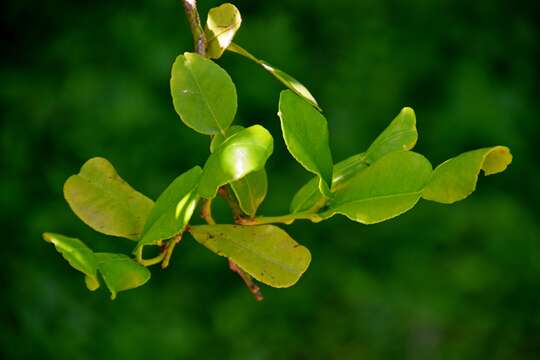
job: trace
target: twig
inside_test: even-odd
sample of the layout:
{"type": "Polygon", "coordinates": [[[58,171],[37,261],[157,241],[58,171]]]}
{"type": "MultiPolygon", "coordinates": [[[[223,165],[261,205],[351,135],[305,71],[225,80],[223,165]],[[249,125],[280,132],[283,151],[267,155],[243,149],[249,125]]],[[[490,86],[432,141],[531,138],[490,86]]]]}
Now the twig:
{"type": "Polygon", "coordinates": [[[200,55],[205,56],[206,54],[206,47],[207,43],[205,35],[200,20],[199,14],[197,10],[197,5],[196,0],[183,0],[182,2],[186,16],[188,20],[193,37],[195,51],[200,55]]]}
{"type": "Polygon", "coordinates": [[[218,192],[221,197],[226,201],[228,205],[231,209],[235,222],[239,219],[246,217],[240,208],[240,207],[237,200],[231,192],[231,189],[229,185],[227,185],[219,188],[218,192]]]}
{"type": "Polygon", "coordinates": [[[254,283],[251,276],[245,272],[237,265],[230,259],[229,260],[229,268],[234,272],[235,272],[241,277],[245,284],[253,295],[257,301],[262,301],[264,298],[259,287],[254,283]]]}

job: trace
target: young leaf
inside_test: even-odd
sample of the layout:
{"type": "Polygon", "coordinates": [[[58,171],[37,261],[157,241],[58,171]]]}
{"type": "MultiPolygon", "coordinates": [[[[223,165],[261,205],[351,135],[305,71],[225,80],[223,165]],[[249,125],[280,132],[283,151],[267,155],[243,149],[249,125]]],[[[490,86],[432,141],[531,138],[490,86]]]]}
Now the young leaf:
{"type": "Polygon", "coordinates": [[[64,258],[71,266],[85,275],[85,282],[88,289],[92,291],[96,290],[100,286],[97,274],[98,263],[94,254],[81,240],[53,233],[44,233],[43,238],[44,240],[53,244],[58,252],[60,252],[64,258]]]}
{"type": "MultiPolygon", "coordinates": [[[[331,191],[334,192],[346,186],[350,178],[366,168],[371,163],[390,152],[412,149],[416,143],[418,136],[416,128],[416,121],[414,111],[410,108],[406,107],[398,114],[388,126],[373,142],[365,153],[358,154],[351,157],[334,165],[331,191]]],[[[316,177],[307,182],[296,194],[291,203],[290,208],[293,213],[308,211],[315,211],[325,205],[326,199],[318,192],[316,177]]]]}
{"type": "Polygon", "coordinates": [[[289,151],[293,156],[304,168],[320,177],[321,181],[319,187],[322,193],[327,196],[329,195],[329,188],[332,182],[332,177],[333,165],[331,152],[329,146],[327,122],[323,115],[301,98],[289,90],[281,91],[279,106],[279,114],[283,136],[287,147],[289,151]]]}
{"type": "Polygon", "coordinates": [[[266,129],[259,125],[255,125],[238,132],[225,140],[210,156],[205,164],[198,191],[200,195],[206,198],[213,198],[218,188],[222,185],[238,180],[252,172],[262,170],[268,158],[271,154],[273,150],[273,139],[270,133],[266,129]]]}
{"type": "Polygon", "coordinates": [[[273,225],[250,226],[228,225],[203,225],[191,227],[190,232],[197,241],[218,255],[227,257],[234,261],[237,265],[256,279],[268,285],[279,288],[293,286],[308,267],[311,259],[309,250],[296,242],[283,230],[273,225]]]}
{"type": "Polygon", "coordinates": [[[98,266],[102,276],[111,294],[112,301],[116,298],[117,292],[135,288],[143,285],[149,280],[151,275],[148,269],[124,254],[102,253],[95,253],[98,262],[98,266]]]}
{"type": "Polygon", "coordinates": [[[234,52],[243,56],[259,64],[267,71],[282,83],[288,88],[293,91],[314,106],[319,110],[321,110],[317,102],[313,96],[306,87],[297,80],[291,76],[284,72],[274,67],[265,61],[257,58],[247,51],[235,43],[230,43],[227,50],[234,52]]]}
{"type": "Polygon", "coordinates": [[[158,198],[147,219],[139,244],[143,245],[150,244],[155,244],[157,241],[171,238],[183,230],[190,220],[198,200],[198,195],[196,191],[203,170],[197,166],[177,177],[158,198]]]}
{"type": "Polygon", "coordinates": [[[217,7],[210,9],[208,15],[205,29],[205,33],[207,40],[207,55],[211,58],[216,59],[220,57],[228,46],[229,46],[241,24],[242,19],[239,11],[233,4],[225,3],[217,7]]]}
{"type": "Polygon", "coordinates": [[[345,215],[352,220],[367,224],[377,223],[397,216],[411,209],[421,197],[422,190],[431,176],[432,168],[428,160],[421,155],[410,151],[403,151],[389,153],[378,160],[366,169],[352,178],[348,186],[339,191],[335,192],[334,197],[328,202],[329,210],[321,215],[324,219],[337,213],[345,215]]]}
{"type": "Polygon", "coordinates": [[[237,95],[235,86],[227,72],[212,61],[194,53],[184,53],[184,55],[179,55],[173,65],[170,84],[174,107],[183,122],[197,132],[210,135],[224,132],[229,127],[233,120],[237,109],[237,95]]]}
{"type": "Polygon", "coordinates": [[[439,165],[434,171],[431,179],[422,193],[422,197],[425,199],[443,203],[452,203],[464,199],[475,190],[480,170],[483,170],[486,176],[504,171],[513,159],[509,149],[504,146],[494,146],[496,147],[485,148],[467,152],[446,161],[439,165]]]}
{"type": "Polygon", "coordinates": [[[89,160],[83,165],[79,173],[68,178],[64,185],[64,197],[76,215],[91,228],[104,234],[123,237],[133,240],[138,238],[148,215],[153,205],[153,201],[135,190],[120,177],[107,159],[97,157],[89,160]]]}
{"type": "MultiPolygon", "coordinates": [[[[266,196],[267,192],[267,175],[265,169],[248,174],[239,180],[231,182],[231,186],[236,196],[241,210],[246,214],[250,216],[254,216],[258,208],[266,196]]],[[[236,125],[231,127],[226,131],[226,135],[218,134],[213,137],[210,147],[212,153],[229,137],[244,129],[245,128],[241,126],[236,125]]]]}

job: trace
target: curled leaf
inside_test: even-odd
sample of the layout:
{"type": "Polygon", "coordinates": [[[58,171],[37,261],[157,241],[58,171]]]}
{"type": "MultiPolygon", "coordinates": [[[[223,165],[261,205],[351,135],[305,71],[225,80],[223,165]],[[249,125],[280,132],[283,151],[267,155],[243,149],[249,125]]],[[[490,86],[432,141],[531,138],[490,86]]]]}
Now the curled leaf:
{"type": "Polygon", "coordinates": [[[467,152],[448,160],[437,166],[434,171],[431,179],[422,193],[422,197],[425,199],[443,203],[452,203],[463,199],[470,195],[475,189],[480,171],[483,170],[486,176],[504,171],[513,159],[509,149],[504,146],[494,146],[496,147],[485,148],[467,152]]]}
{"type": "Polygon", "coordinates": [[[102,253],[96,253],[95,255],[97,259],[100,272],[111,294],[111,298],[113,301],[116,297],[118,292],[135,288],[143,285],[149,280],[151,275],[149,270],[124,254],[102,253]]]}
{"type": "Polygon", "coordinates": [[[133,240],[137,239],[142,231],[147,217],[153,205],[153,201],[134,189],[119,176],[109,161],[103,158],[97,157],[87,161],[82,167],[79,174],[71,176],[64,184],[64,196],[73,211],[82,221],[95,230],[108,235],[123,237],[133,240]]]}
{"type": "Polygon", "coordinates": [[[233,4],[225,3],[217,7],[210,9],[208,15],[205,29],[205,33],[207,40],[207,55],[211,58],[217,59],[222,55],[225,50],[231,43],[237,31],[240,27],[242,19],[239,11],[233,4]]]}

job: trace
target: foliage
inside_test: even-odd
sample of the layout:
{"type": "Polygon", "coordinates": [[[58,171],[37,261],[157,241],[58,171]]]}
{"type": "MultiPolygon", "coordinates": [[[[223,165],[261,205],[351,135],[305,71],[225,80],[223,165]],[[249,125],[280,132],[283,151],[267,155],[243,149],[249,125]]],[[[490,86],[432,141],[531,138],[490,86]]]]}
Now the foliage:
{"type": "Polygon", "coordinates": [[[135,190],[122,179],[108,161],[102,158],[92,158],[85,163],[78,174],[69,178],[64,185],[65,198],[77,216],[96,231],[137,241],[133,259],[124,254],[94,253],[80,240],[48,233],[44,234],[45,240],[52,242],[73,267],[84,274],[88,288],[93,291],[99,286],[98,269],[114,299],[117,292],[144,285],[150,276],[147,266],[160,263],[166,267],[176,244],[188,233],[210,250],[229,259],[232,269],[239,273],[251,290],[255,289],[251,277],[272,287],[289,287],[296,283],[312,260],[309,251],[272,223],[290,224],[299,218],[319,222],[339,214],[362,224],[373,224],[393,218],[411,209],[421,198],[444,203],[451,203],[463,199],[473,192],[481,169],[486,176],[504,171],[512,159],[509,149],[501,145],[467,152],[445,162],[433,169],[431,164],[423,155],[411,151],[417,140],[416,119],[413,109],[405,107],[365,151],[334,164],[330,145],[327,121],[313,95],[293,77],[257,58],[232,41],[241,23],[240,14],[233,4],[224,4],[209,11],[205,32],[207,47],[200,53],[185,53],[177,57],[172,67],[170,86],[174,108],[183,123],[197,132],[211,136],[210,154],[202,168],[197,166],[177,177],[162,193],[155,202],[135,190]],[[274,138],[260,123],[246,128],[232,125],[237,111],[237,94],[235,85],[225,70],[209,58],[218,59],[227,49],[256,62],[273,75],[288,89],[281,92],[279,106],[282,135],[288,150],[296,161],[315,177],[301,187],[291,201],[291,213],[278,216],[257,216],[257,210],[267,194],[266,163],[273,151],[274,138]],[[226,199],[233,213],[235,224],[215,224],[212,214],[212,201],[218,194],[226,199]],[[198,205],[208,225],[190,225],[192,215],[198,205]],[[158,246],[159,255],[145,260],[143,253],[146,246],[158,246]]]}

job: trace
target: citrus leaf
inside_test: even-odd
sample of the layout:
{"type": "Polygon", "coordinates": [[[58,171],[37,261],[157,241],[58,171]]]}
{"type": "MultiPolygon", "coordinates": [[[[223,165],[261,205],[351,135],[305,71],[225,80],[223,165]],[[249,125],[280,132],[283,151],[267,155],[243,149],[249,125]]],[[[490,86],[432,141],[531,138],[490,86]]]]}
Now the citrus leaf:
{"type": "Polygon", "coordinates": [[[100,286],[97,274],[98,263],[95,255],[81,240],[54,233],[44,233],[43,238],[44,240],[53,244],[58,252],[60,252],[64,258],[73,268],[85,274],[85,282],[88,289],[92,291],[96,290],[100,286]]]}
{"type": "MultiPolygon", "coordinates": [[[[344,187],[346,187],[350,178],[359,172],[365,170],[369,164],[390,152],[406,150],[412,149],[416,143],[418,136],[416,128],[416,120],[414,112],[411,108],[405,107],[401,111],[378,137],[373,142],[365,153],[355,155],[335,164],[333,170],[333,177],[331,191],[334,192],[344,187]]],[[[293,213],[309,211],[316,211],[326,204],[326,199],[322,196],[318,190],[316,177],[305,183],[295,195],[290,205],[290,209],[293,213]]]]}
{"type": "Polygon", "coordinates": [[[97,260],[100,272],[111,294],[111,299],[114,300],[118,292],[138,287],[144,284],[149,280],[151,275],[149,270],[124,254],[104,253],[95,253],[97,260]]]}
{"type": "Polygon", "coordinates": [[[295,241],[283,230],[273,225],[250,226],[228,225],[202,225],[190,227],[190,232],[197,241],[218,255],[228,257],[241,268],[256,279],[268,285],[279,288],[293,286],[308,267],[311,259],[309,250],[295,241]]]}
{"type": "Polygon", "coordinates": [[[240,179],[252,172],[263,170],[266,161],[273,151],[273,139],[270,133],[263,127],[259,125],[255,125],[248,128],[241,130],[225,140],[209,157],[204,167],[198,190],[199,194],[206,198],[214,198],[218,188],[223,185],[240,179]]]}
{"type": "Polygon", "coordinates": [[[483,170],[486,176],[504,171],[513,159],[509,149],[504,146],[495,146],[467,152],[448,160],[437,166],[433,173],[432,177],[423,192],[422,197],[425,199],[443,203],[452,203],[464,199],[475,190],[477,181],[481,170],[483,170]]]}
{"type": "Polygon", "coordinates": [[[196,191],[203,170],[197,166],[177,177],[163,192],[156,201],[147,219],[139,244],[143,245],[154,244],[160,240],[168,239],[174,236],[183,230],[190,220],[198,201],[198,195],[196,191]]]}
{"type": "Polygon", "coordinates": [[[243,56],[259,64],[267,71],[282,83],[288,88],[303,98],[318,109],[321,110],[317,102],[313,96],[306,87],[297,80],[288,74],[279,69],[275,68],[267,62],[263,60],[257,58],[247,51],[235,43],[230,43],[227,50],[234,52],[243,56]]]}
{"type": "Polygon", "coordinates": [[[108,235],[118,236],[136,240],[142,231],[147,217],[153,205],[153,201],[135,190],[120,177],[107,159],[97,157],[89,160],[83,165],[79,173],[68,178],[64,185],[64,197],[76,215],[89,226],[95,230],[108,235]]]}
{"type": "Polygon", "coordinates": [[[265,198],[266,197],[268,185],[267,180],[267,174],[264,168],[263,170],[253,172],[238,180],[231,183],[231,186],[236,196],[240,207],[243,212],[251,217],[255,215],[258,208],[265,198]]]}
{"type": "MultiPolygon", "coordinates": [[[[267,192],[267,175],[265,169],[248,174],[239,180],[231,182],[231,186],[236,196],[241,210],[246,214],[250,216],[254,216],[258,208],[266,196],[267,192]]],[[[235,125],[226,130],[226,135],[218,134],[213,137],[210,147],[212,153],[229,137],[244,129],[242,126],[235,125]]]]}
{"type": "Polygon", "coordinates": [[[233,121],[237,108],[237,95],[235,86],[227,72],[212,61],[197,54],[187,52],[183,55],[179,55],[173,65],[170,84],[174,107],[183,122],[197,132],[210,135],[225,131],[233,121]]]}
{"type": "Polygon", "coordinates": [[[328,204],[329,210],[321,214],[321,218],[327,218],[335,214],[342,214],[354,221],[366,224],[371,224],[383,221],[397,216],[411,209],[420,198],[425,184],[429,181],[432,171],[432,167],[428,160],[421,155],[410,151],[401,151],[387,154],[353,177],[347,187],[335,192],[333,197],[328,204]]]}
{"type": "Polygon", "coordinates": [[[208,15],[205,29],[205,33],[207,41],[207,55],[211,58],[216,59],[220,57],[232,41],[237,31],[240,27],[242,19],[239,11],[233,4],[225,3],[217,7],[210,9],[208,15]]]}
{"type": "Polygon", "coordinates": [[[281,91],[279,106],[279,114],[283,136],[287,147],[289,151],[298,162],[307,170],[319,176],[321,180],[319,187],[322,193],[327,196],[332,182],[332,177],[333,165],[331,152],[329,146],[327,122],[323,115],[300,97],[289,90],[281,91]]]}

